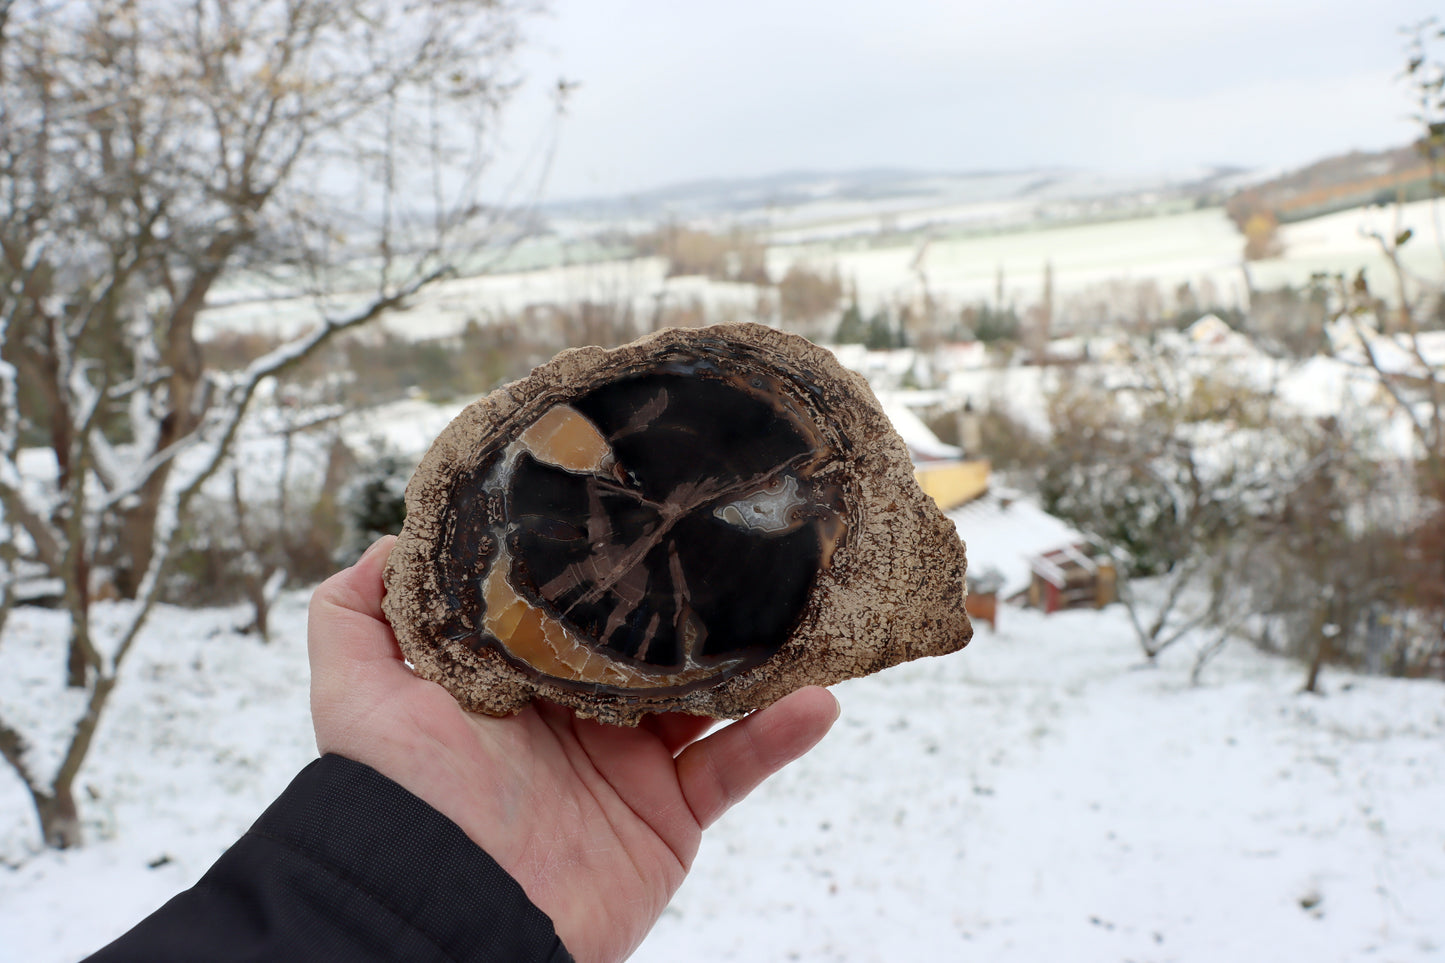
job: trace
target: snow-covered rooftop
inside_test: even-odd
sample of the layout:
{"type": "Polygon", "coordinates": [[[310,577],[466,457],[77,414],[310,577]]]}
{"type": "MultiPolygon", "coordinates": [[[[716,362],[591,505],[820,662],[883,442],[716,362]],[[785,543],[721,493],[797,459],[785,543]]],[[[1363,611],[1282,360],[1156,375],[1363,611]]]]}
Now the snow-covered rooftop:
{"type": "Polygon", "coordinates": [[[1235,356],[1240,357],[1261,355],[1260,351],[1251,339],[1233,329],[1224,321],[1212,312],[1201,317],[1185,330],[1184,334],[1194,348],[1218,356],[1235,356]]]}
{"type": "Polygon", "coordinates": [[[959,459],[964,455],[961,448],[941,442],[933,431],[905,404],[902,394],[893,392],[879,392],[878,397],[883,410],[904,442],[915,462],[959,459]]]}
{"type": "Polygon", "coordinates": [[[993,568],[1005,580],[999,594],[1006,598],[1028,587],[1031,579],[1029,558],[1045,552],[1085,541],[1087,537],[1063,521],[1049,514],[1032,501],[1016,493],[995,490],[946,514],[954,523],[966,544],[970,574],[979,575],[993,568]]]}
{"type": "Polygon", "coordinates": [[[1427,366],[1439,376],[1445,368],[1445,332],[1420,332],[1412,338],[1405,334],[1387,335],[1365,329],[1357,330],[1345,319],[1327,326],[1327,335],[1337,356],[1358,365],[1377,365],[1384,373],[1420,377],[1428,375],[1427,366]]]}

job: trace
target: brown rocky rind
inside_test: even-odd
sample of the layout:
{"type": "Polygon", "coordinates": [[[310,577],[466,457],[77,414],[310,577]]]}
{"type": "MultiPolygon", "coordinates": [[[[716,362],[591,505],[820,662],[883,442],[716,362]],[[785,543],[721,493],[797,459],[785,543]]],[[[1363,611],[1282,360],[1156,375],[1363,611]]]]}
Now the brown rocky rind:
{"type": "Polygon", "coordinates": [[[706,328],[665,330],[615,349],[583,348],[565,351],[521,379],[468,406],[436,439],[406,488],[407,520],[387,565],[384,609],[405,655],[419,675],[444,685],[467,710],[506,715],[540,696],[607,723],[634,725],[645,713],[675,711],[717,717],[737,718],[807,684],[829,685],[920,657],[950,653],[966,645],[973,633],[964,609],[965,555],[955,528],[916,484],[907,452],[862,377],[841,367],[831,353],[798,337],[759,325],[729,324],[706,328]],[[506,554],[491,528],[473,526],[472,519],[506,520],[500,492],[478,493],[477,483],[543,415],[605,385],[640,376],[679,359],[711,365],[776,385],[785,409],[803,420],[819,451],[807,484],[835,494],[843,533],[827,548],[791,629],[766,658],[703,682],[657,690],[613,691],[529,670],[503,654],[484,625],[483,589],[489,566],[506,554]]]}

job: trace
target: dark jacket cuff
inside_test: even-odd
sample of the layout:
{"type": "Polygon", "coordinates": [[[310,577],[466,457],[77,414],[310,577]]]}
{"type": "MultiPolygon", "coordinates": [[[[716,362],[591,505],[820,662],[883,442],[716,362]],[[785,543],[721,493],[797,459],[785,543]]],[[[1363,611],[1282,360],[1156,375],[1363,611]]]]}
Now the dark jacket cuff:
{"type": "Polygon", "coordinates": [[[198,882],[92,958],[93,963],[121,961],[386,960],[570,963],[571,958],[555,934],[551,920],[531,903],[519,884],[445,816],[368,766],[329,754],[306,767],[254,825],[198,882]]]}

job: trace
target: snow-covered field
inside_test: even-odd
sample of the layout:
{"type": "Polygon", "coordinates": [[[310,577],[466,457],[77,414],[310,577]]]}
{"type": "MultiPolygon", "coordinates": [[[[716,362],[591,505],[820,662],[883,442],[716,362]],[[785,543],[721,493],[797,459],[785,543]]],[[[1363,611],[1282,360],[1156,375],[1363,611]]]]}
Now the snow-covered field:
{"type": "MultiPolygon", "coordinates": [[[[838,686],[844,716],[819,749],[733,810],[707,837],[692,876],[635,959],[642,961],[894,961],[924,958],[993,961],[1427,961],[1445,958],[1445,685],[1328,674],[1326,697],[1300,696],[1298,667],[1237,647],[1211,665],[1198,689],[1187,685],[1189,651],[1142,670],[1124,616],[1117,608],[1049,616],[1006,608],[997,633],[983,626],[967,651],[838,686]]],[[[28,800],[8,770],[0,779],[0,960],[71,961],[102,944],[197,877],[314,753],[307,716],[303,593],[290,593],[278,605],[272,646],[234,633],[241,611],[161,609],[131,663],[80,782],[91,844],[75,853],[37,852],[28,800]]],[[[18,610],[0,656],[0,699],[41,706],[60,627],[53,612],[18,610]]]]}
{"type": "MultiPolygon", "coordinates": [[[[943,238],[876,247],[840,246],[830,243],[776,247],[769,251],[769,268],[778,277],[795,261],[837,268],[867,304],[907,301],[916,296],[925,277],[930,295],[958,305],[994,300],[1001,284],[1005,302],[1025,306],[1041,300],[1048,264],[1055,298],[1064,304],[1072,297],[1106,297],[1112,288],[1153,281],[1166,293],[1187,281],[1197,292],[1210,285],[1219,304],[1245,306],[1248,302],[1242,260],[1242,237],[1220,207],[1093,223],[1041,227],[1005,233],[943,238]]],[[[1439,282],[1445,265],[1437,224],[1437,203],[1417,202],[1397,208],[1358,208],[1281,227],[1284,256],[1249,265],[1256,288],[1305,287],[1316,272],[1352,274],[1363,267],[1374,285],[1390,296],[1388,265],[1369,231],[1389,237],[1408,227],[1417,237],[1402,249],[1402,260],[1413,276],[1439,282]]]]}
{"type": "MultiPolygon", "coordinates": [[[[1031,220],[998,232],[955,236],[940,226],[938,237],[920,228],[912,235],[854,237],[834,224],[808,243],[773,243],[766,254],[770,276],[779,280],[795,262],[839,275],[868,311],[912,303],[926,294],[948,309],[998,300],[1022,310],[1041,301],[1048,285],[1061,317],[1094,320],[1124,312],[1144,287],[1167,299],[1185,282],[1209,305],[1247,307],[1250,298],[1242,263],[1243,238],[1220,207],[1193,210],[1161,209],[1118,219],[1061,225],[1031,220]]],[[[602,304],[648,319],[662,307],[701,306],[711,321],[753,319],[772,296],[765,288],[695,276],[668,276],[666,261],[655,256],[608,260],[595,242],[581,240],[574,255],[563,241],[548,249],[556,263],[497,268],[490,274],[442,281],[417,297],[411,309],[387,315],[375,325],[399,337],[421,340],[456,336],[471,322],[483,323],[537,304],[602,304]]],[[[1248,265],[1256,290],[1307,286],[1315,273],[1354,273],[1362,267],[1379,295],[1395,296],[1387,262],[1370,232],[1392,237],[1407,227],[1416,235],[1401,251],[1408,276],[1434,284],[1445,280],[1445,239],[1439,202],[1424,201],[1391,208],[1357,208],[1281,227],[1284,255],[1248,265]]],[[[289,337],[317,322],[317,305],[310,299],[244,300],[239,292],[235,301],[204,311],[200,325],[204,337],[228,330],[289,337]]],[[[333,298],[328,310],[341,315],[370,295],[370,288],[333,298]]],[[[959,221],[959,212],[947,205],[915,212],[917,218],[959,221]]],[[[997,202],[975,202],[980,217],[990,216],[997,202]]]]}

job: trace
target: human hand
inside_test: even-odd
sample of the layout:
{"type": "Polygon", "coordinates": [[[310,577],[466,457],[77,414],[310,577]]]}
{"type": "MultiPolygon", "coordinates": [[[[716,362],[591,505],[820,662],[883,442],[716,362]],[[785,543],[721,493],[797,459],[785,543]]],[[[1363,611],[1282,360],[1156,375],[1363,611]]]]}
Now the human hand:
{"type": "Polygon", "coordinates": [[[464,712],[443,687],[415,676],[404,663],[392,630],[381,614],[382,571],[394,539],[387,537],[374,544],[355,566],[332,577],[315,591],[309,613],[312,712],[318,748],[370,765],[451,819],[521,884],[531,901],[551,917],[558,935],[579,963],[622,960],[641,943],[690,869],[703,831],[764,780],[820,742],[840,712],[834,696],[819,687],[806,688],[705,738],[714,720],[678,714],[649,716],[636,729],[603,725],[554,704],[537,701],[511,717],[495,718],[464,712]]]}

